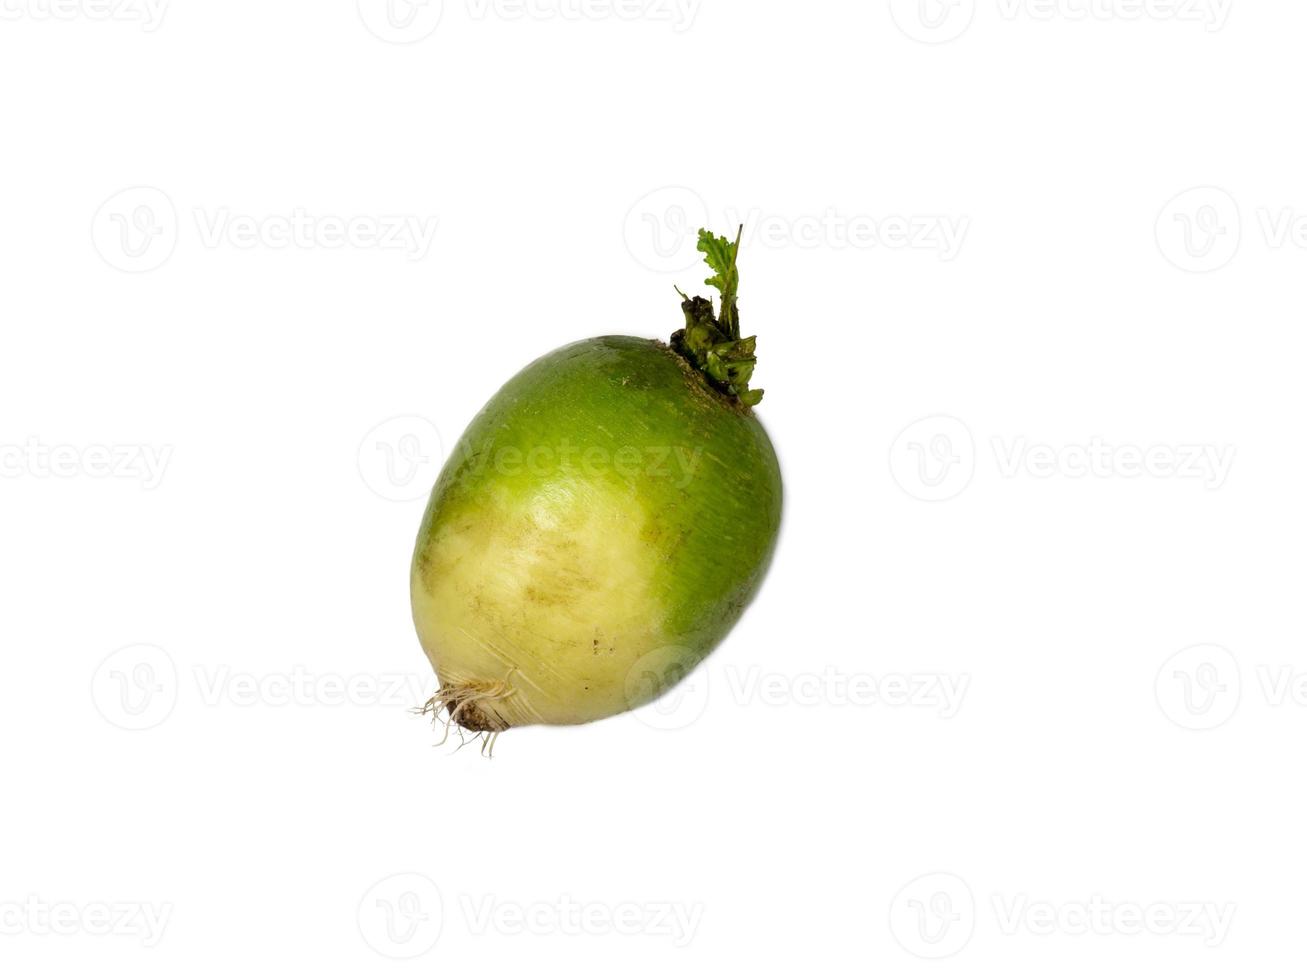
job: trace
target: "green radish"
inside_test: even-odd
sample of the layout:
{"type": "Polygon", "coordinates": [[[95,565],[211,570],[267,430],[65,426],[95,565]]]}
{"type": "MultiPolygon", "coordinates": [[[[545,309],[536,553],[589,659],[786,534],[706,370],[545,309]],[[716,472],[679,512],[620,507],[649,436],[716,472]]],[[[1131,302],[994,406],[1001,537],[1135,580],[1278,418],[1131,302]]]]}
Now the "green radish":
{"type": "Polygon", "coordinates": [[[427,709],[470,731],[491,733],[532,724],[568,725],[593,721],[640,706],[676,684],[727,635],[761,585],[777,540],[782,508],[782,478],[771,442],[752,409],[763,393],[748,386],[754,366],[755,337],[740,338],[737,298],[739,243],[700,232],[698,247],[716,274],[705,281],[721,292],[720,316],[709,299],[682,297],[686,324],[666,343],[626,336],[604,336],[569,344],[532,362],[501,389],[472,421],[436,482],[420,528],[411,570],[412,611],[420,641],[441,684],[427,709]]]}

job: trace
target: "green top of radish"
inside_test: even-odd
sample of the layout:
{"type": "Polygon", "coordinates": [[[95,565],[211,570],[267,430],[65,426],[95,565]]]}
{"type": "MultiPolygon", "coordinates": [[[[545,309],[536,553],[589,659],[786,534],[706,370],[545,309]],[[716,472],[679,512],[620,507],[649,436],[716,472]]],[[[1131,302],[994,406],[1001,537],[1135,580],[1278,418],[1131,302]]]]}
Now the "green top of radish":
{"type": "Polygon", "coordinates": [[[756,336],[741,338],[737,297],[739,276],[736,265],[742,232],[742,225],[734,242],[701,229],[697,247],[716,274],[705,280],[705,284],[716,287],[721,294],[720,315],[715,315],[712,300],[701,297],[690,298],[678,288],[687,325],[671,336],[671,347],[700,371],[714,388],[748,406],[757,405],[763,395],[763,389],[749,389],[748,383],[756,364],[756,336]]]}

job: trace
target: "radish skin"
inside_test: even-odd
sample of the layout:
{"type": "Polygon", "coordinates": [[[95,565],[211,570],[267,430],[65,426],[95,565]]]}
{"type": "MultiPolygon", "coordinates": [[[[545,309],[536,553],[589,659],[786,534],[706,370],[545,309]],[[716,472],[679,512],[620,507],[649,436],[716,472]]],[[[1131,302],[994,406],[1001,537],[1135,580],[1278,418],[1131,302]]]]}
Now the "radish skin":
{"type": "Polygon", "coordinates": [[[748,403],[720,387],[685,355],[658,341],[607,335],[571,344],[534,361],[504,386],[470,424],[435,485],[420,528],[411,569],[411,597],[416,633],[441,682],[433,704],[466,730],[492,732],[533,724],[572,725],[637,708],[678,682],[724,638],[758,590],[774,550],[781,518],[782,478],[772,443],[748,403]]]}

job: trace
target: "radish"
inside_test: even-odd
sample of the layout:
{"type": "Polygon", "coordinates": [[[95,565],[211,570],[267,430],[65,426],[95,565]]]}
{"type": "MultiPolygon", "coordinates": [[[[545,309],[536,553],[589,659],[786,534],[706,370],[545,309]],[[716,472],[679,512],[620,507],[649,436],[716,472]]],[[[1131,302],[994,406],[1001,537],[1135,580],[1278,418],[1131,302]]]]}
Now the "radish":
{"type": "Polygon", "coordinates": [[[763,391],[748,388],[755,363],[755,337],[740,338],[738,302],[738,243],[700,231],[698,246],[715,274],[705,281],[721,293],[720,314],[709,299],[681,295],[686,324],[667,343],[627,336],[603,336],[570,344],[537,359],[509,381],[472,421],[438,478],[422,520],[411,568],[411,604],[419,641],[438,675],[439,689],[426,708],[468,731],[492,733],[530,724],[573,725],[637,708],[677,683],[725,637],[757,592],[773,553],[781,520],[782,486],[779,465],[767,433],[752,411],[763,391]]]}

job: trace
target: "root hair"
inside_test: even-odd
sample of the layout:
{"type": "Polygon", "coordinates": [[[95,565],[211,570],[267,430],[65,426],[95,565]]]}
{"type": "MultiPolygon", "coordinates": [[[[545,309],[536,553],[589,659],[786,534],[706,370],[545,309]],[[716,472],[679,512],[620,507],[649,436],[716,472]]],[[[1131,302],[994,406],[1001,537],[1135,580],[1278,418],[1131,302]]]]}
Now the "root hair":
{"type": "Polygon", "coordinates": [[[512,726],[498,709],[497,705],[515,692],[506,679],[491,685],[479,684],[450,685],[442,683],[439,689],[417,712],[423,715],[432,715],[434,727],[443,727],[443,736],[436,746],[442,746],[448,741],[451,730],[457,731],[460,741],[458,750],[470,743],[480,742],[482,756],[492,757],[495,743],[500,733],[512,726]]]}

